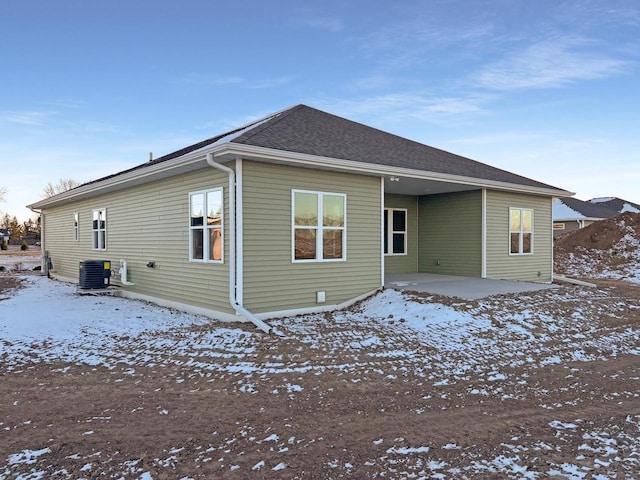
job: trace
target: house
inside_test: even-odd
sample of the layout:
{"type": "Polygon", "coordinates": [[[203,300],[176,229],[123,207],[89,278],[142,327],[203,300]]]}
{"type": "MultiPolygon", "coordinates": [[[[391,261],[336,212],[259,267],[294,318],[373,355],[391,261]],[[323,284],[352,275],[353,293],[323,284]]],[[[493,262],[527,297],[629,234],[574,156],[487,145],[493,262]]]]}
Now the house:
{"type": "Polygon", "coordinates": [[[297,105],[238,128],[121,172],[88,183],[30,205],[42,213],[42,247],[52,261],[51,275],[77,282],[79,261],[90,259],[109,259],[117,272],[112,281],[125,295],[223,319],[238,319],[240,314],[256,322],[271,317],[334,309],[362,298],[383,287],[385,275],[417,272],[545,282],[552,281],[552,200],[570,192],[303,105],[297,105]]]}
{"type": "Polygon", "coordinates": [[[583,201],[575,198],[563,197],[555,200],[553,206],[553,225],[554,237],[585,227],[597,221],[612,217],[618,213],[616,210],[607,207],[602,204],[589,201],[583,201]]]}
{"type": "Polygon", "coordinates": [[[21,236],[19,240],[21,244],[25,243],[28,245],[37,245],[38,243],[38,239],[37,235],[30,234],[21,236]]]}
{"type": "Polygon", "coordinates": [[[602,197],[598,198],[594,198],[589,200],[590,203],[598,205],[607,208],[616,212],[616,214],[625,212],[640,213],[640,205],[617,197],[602,197]]]}

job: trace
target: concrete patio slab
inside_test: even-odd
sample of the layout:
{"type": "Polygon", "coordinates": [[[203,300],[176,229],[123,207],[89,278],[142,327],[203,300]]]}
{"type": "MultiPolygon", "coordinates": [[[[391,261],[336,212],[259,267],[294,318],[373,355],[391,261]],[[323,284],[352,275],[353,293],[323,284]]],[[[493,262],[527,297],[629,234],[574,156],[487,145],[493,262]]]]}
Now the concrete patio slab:
{"type": "Polygon", "coordinates": [[[435,294],[439,295],[456,297],[468,300],[474,300],[494,295],[537,291],[547,289],[558,288],[558,285],[530,282],[487,279],[468,277],[420,273],[409,274],[385,275],[385,287],[394,289],[435,294]]]}

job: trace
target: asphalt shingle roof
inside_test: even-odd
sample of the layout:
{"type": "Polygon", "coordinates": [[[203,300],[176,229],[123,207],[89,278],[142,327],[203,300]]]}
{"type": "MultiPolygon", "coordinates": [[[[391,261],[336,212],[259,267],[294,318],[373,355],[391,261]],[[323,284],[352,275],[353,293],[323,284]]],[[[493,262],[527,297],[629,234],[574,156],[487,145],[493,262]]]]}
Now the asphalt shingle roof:
{"type": "Polygon", "coordinates": [[[600,198],[597,198],[589,200],[591,204],[612,210],[616,213],[620,213],[624,211],[629,209],[636,210],[640,210],[640,205],[634,203],[617,197],[613,197],[604,199],[600,198]]]}
{"type": "Polygon", "coordinates": [[[589,202],[570,197],[563,197],[558,200],[566,205],[566,206],[582,215],[586,218],[609,218],[619,213],[615,210],[602,205],[589,202]]]}
{"type": "Polygon", "coordinates": [[[535,187],[558,189],[549,185],[464,157],[417,142],[303,105],[297,105],[233,139],[233,143],[249,145],[367,163],[469,177],[535,187]]]}
{"type": "Polygon", "coordinates": [[[83,185],[95,183],[174,159],[218,142],[261,147],[296,153],[300,153],[371,164],[412,169],[428,172],[469,177],[524,186],[558,190],[559,194],[566,191],[480,162],[410,140],[387,132],[300,104],[280,112],[275,113],[239,128],[210,138],[126,170],[89,182],[83,185]]]}

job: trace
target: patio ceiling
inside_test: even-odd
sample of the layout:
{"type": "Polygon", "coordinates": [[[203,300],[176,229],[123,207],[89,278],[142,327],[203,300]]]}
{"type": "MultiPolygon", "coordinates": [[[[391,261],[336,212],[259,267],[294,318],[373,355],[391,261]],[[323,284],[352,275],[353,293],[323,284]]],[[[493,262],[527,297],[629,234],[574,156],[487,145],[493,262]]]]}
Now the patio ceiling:
{"type": "Polygon", "coordinates": [[[463,184],[432,180],[420,179],[396,176],[387,176],[384,180],[384,185],[385,193],[393,194],[412,195],[428,195],[463,191],[476,190],[482,188],[474,185],[463,184]]]}

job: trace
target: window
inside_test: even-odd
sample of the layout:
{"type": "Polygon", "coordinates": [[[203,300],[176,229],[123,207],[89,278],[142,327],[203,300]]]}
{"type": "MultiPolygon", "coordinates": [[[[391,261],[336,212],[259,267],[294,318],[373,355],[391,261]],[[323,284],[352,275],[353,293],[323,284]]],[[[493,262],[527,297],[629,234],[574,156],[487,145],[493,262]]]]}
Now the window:
{"type": "Polygon", "coordinates": [[[73,240],[77,242],[78,240],[79,242],[79,213],[75,212],[73,215],[73,240]]]}
{"type": "Polygon", "coordinates": [[[92,223],[92,229],[93,249],[98,250],[106,250],[106,231],[107,229],[106,210],[104,209],[93,210],[92,223]]]}
{"type": "Polygon", "coordinates": [[[565,230],[566,226],[565,223],[554,223],[553,225],[553,229],[558,230],[565,230]]]}
{"type": "Polygon", "coordinates": [[[533,254],[533,210],[529,209],[510,208],[510,254],[514,255],[533,254]]]}
{"type": "Polygon", "coordinates": [[[293,233],[293,261],[333,261],[346,259],[346,195],[341,194],[292,190],[293,201],[292,215],[293,233]]]}
{"type": "Polygon", "coordinates": [[[189,208],[190,212],[189,237],[190,246],[189,257],[191,261],[216,262],[223,262],[223,192],[222,187],[210,190],[189,194],[189,208]]]}
{"type": "Polygon", "coordinates": [[[407,245],[407,209],[384,209],[384,235],[383,242],[385,255],[406,255],[407,245]]]}

